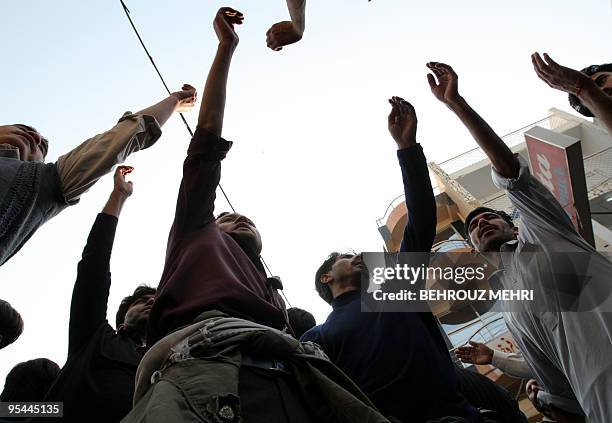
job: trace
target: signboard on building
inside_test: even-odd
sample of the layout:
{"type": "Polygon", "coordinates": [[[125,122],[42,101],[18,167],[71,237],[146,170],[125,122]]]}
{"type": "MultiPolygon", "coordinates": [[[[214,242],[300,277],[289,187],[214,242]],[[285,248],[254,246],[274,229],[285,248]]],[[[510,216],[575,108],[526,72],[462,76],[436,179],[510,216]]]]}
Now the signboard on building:
{"type": "Polygon", "coordinates": [[[580,234],[590,243],[594,246],[594,240],[582,152],[580,141],[575,138],[536,126],[525,133],[526,143],[533,175],[539,179],[551,192],[561,205],[580,234]]]}

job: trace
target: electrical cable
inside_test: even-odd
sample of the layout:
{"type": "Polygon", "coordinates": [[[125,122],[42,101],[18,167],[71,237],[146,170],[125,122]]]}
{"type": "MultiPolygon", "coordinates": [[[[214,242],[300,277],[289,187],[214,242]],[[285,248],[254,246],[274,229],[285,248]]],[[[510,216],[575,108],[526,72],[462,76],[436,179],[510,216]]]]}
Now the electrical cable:
{"type": "MultiPolygon", "coordinates": [[[[146,54],[149,60],[153,66],[163,85],[169,95],[172,94],[164,78],[144,42],[131,17],[131,13],[123,0],[120,0],[120,2],[133,30],[146,54]]],[[[219,183],[219,188],[233,213],[237,213],[235,209],[221,185],[219,183]]],[[[193,137],[193,132],[190,127],[183,114],[179,113],[181,118],[191,137],[193,137]]],[[[262,256],[260,258],[270,276],[273,276],[273,274],[262,256]]],[[[291,304],[281,288],[279,291],[289,306],[291,308],[291,304]]]]}

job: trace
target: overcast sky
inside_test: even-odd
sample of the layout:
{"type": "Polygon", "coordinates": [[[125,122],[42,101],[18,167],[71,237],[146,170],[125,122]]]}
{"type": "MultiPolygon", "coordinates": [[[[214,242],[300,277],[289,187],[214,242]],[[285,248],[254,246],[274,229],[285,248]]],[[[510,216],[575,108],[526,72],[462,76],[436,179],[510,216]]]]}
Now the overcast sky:
{"type": "MultiPolygon", "coordinates": [[[[284,0],[236,0],[232,3],[209,0],[128,0],[128,6],[151,52],[173,90],[186,81],[201,89],[217,44],[211,22],[218,7],[230,5],[245,13],[245,24],[238,29],[241,40],[231,70],[223,136],[236,142],[223,164],[222,184],[238,211],[254,219],[263,236],[263,255],[274,274],[281,276],[290,303],[312,311],[320,324],[330,309],[314,292],[314,272],[328,253],[335,250],[380,251],[383,244],[375,226],[390,201],[402,192],[401,177],[395,154],[395,146],[386,129],[389,96],[400,95],[414,103],[419,119],[418,137],[429,160],[440,161],[474,147],[473,141],[456,120],[428,91],[425,63],[434,59],[452,64],[460,75],[460,91],[501,135],[545,117],[550,106],[568,110],[565,94],[550,89],[534,75],[529,55],[535,51],[546,51],[560,63],[576,68],[612,61],[609,55],[612,38],[611,7],[609,0],[517,0],[509,2],[439,0],[435,2],[396,0],[308,0],[307,29],[303,41],[276,54],[265,46],[265,32],[272,23],[288,18],[284,0]]],[[[0,125],[20,122],[36,126],[50,141],[49,162],[87,138],[111,127],[126,109],[135,111],[166,97],[162,87],[123,14],[119,1],[26,1],[1,3],[0,47],[2,51],[0,125]]],[[[45,356],[63,365],[66,359],[69,306],[77,265],[90,228],[113,186],[110,175],[83,196],[81,202],[45,225],[14,258],[0,269],[0,297],[14,304],[25,320],[25,331],[16,343],[0,351],[0,381],[17,362],[45,356]]],[[[190,138],[177,116],[163,128],[164,134],[155,146],[130,157],[127,163],[136,167],[133,178],[135,189],[120,218],[111,266],[113,279],[109,304],[109,320],[113,323],[119,301],[141,283],[157,285],[162,270],[167,234],[173,215],[183,159],[190,138]]],[[[186,118],[195,128],[199,104],[186,118]]],[[[219,197],[216,212],[229,209],[219,197]]]]}

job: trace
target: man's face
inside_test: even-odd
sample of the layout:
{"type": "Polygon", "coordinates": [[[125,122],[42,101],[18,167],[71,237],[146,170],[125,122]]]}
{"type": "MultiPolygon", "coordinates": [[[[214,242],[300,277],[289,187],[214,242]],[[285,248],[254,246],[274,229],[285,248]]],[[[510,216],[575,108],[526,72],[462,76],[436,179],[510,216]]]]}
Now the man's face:
{"type": "Polygon", "coordinates": [[[16,125],[8,125],[0,126],[0,144],[8,144],[16,147],[19,151],[21,160],[26,161],[36,161],[43,162],[47,152],[45,144],[43,142],[43,137],[33,128],[26,125],[18,124],[16,125]]]}
{"type": "Polygon", "coordinates": [[[474,217],[471,221],[468,230],[471,242],[479,252],[499,251],[501,245],[515,238],[515,229],[508,224],[504,219],[495,213],[488,212],[484,212],[474,217]]]}
{"type": "Polygon", "coordinates": [[[597,72],[590,77],[596,84],[599,87],[609,96],[612,96],[612,72],[597,72]]]}
{"type": "Polygon", "coordinates": [[[131,304],[126,313],[124,321],[124,326],[137,327],[145,327],[147,321],[154,301],[155,295],[153,294],[149,294],[143,296],[139,298],[131,304]]]}
{"type": "Polygon", "coordinates": [[[252,247],[257,254],[260,254],[262,249],[262,243],[261,236],[254,223],[246,217],[237,213],[229,213],[218,218],[216,222],[220,230],[224,232],[240,238],[241,241],[245,242],[252,247]]]}
{"type": "Polygon", "coordinates": [[[336,258],[336,260],[327,274],[332,279],[328,279],[327,283],[334,281],[347,282],[351,282],[358,288],[360,284],[360,277],[363,266],[361,255],[349,254],[342,254],[336,258]]]}

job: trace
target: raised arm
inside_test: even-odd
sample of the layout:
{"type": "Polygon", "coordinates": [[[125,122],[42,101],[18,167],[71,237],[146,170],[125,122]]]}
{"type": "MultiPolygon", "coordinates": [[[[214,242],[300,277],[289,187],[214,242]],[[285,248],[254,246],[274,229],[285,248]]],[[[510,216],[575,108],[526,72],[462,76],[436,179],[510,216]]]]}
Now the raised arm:
{"type": "Polygon", "coordinates": [[[114,187],[104,208],[97,218],[91,230],[78,267],[77,278],[73,291],[70,314],[69,331],[69,344],[68,355],[74,353],[86,343],[94,333],[106,320],[107,304],[111,282],[110,267],[110,260],[118,218],[124,203],[132,193],[132,182],[125,182],[125,175],[131,173],[133,168],[126,166],[120,166],[115,170],[114,181],[114,187]]]}
{"type": "Polygon", "coordinates": [[[226,99],[226,89],[231,62],[234,52],[239,42],[239,38],[234,29],[234,25],[238,25],[242,24],[244,17],[242,13],[227,7],[219,9],[214,20],[214,28],[219,40],[218,48],[205,85],[203,97],[198,119],[198,126],[205,129],[213,134],[220,137],[222,132],[224,114],[226,99]]]}
{"type": "Polygon", "coordinates": [[[399,97],[394,97],[389,100],[392,107],[388,120],[389,131],[397,145],[397,154],[402,173],[406,205],[408,216],[400,249],[401,252],[430,252],[435,237],[437,220],[435,200],[425,157],[421,146],[416,142],[417,118],[413,106],[405,100],[399,97]]]}
{"type": "Polygon", "coordinates": [[[472,109],[465,99],[458,93],[458,77],[451,66],[437,62],[431,62],[426,65],[432,71],[427,76],[431,90],[435,97],[453,111],[470,132],[472,136],[488,157],[495,169],[506,178],[514,178],[518,176],[519,168],[519,162],[510,149],[480,115],[472,109]]]}
{"type": "Polygon", "coordinates": [[[221,138],[226,100],[226,89],[232,57],[239,40],[233,26],[243,23],[243,14],[231,8],[220,8],[214,19],[214,26],[219,42],[217,51],[206,81],[196,131],[191,141],[183,168],[183,178],[179,191],[174,222],[170,236],[170,242],[181,233],[199,229],[214,220],[214,209],[215,193],[220,180],[221,164],[232,143],[221,138]]]}
{"type": "Polygon", "coordinates": [[[110,172],[115,165],[124,162],[129,155],[137,151],[148,148],[156,142],[161,135],[160,126],[166,122],[173,112],[189,110],[195,102],[195,88],[185,84],[182,91],[175,92],[162,101],[135,114],[125,114],[114,127],[85,141],[66,154],[60,157],[56,163],[60,179],[62,193],[66,202],[71,205],[79,201],[80,196],[96,183],[99,178],[110,172]]]}
{"type": "Polygon", "coordinates": [[[590,110],[592,114],[600,119],[610,134],[612,134],[612,92],[608,94],[598,86],[596,82],[588,76],[576,70],[562,66],[555,62],[548,54],[544,53],[545,62],[537,52],[532,55],[532,62],[537,75],[552,88],[574,95],[590,110]]]}
{"type": "Polygon", "coordinates": [[[275,51],[280,51],[283,47],[297,42],[302,39],[305,28],[305,18],[306,0],[287,0],[287,5],[291,19],[291,21],[283,21],[275,24],[270,28],[266,34],[267,38],[267,46],[275,51]]]}

